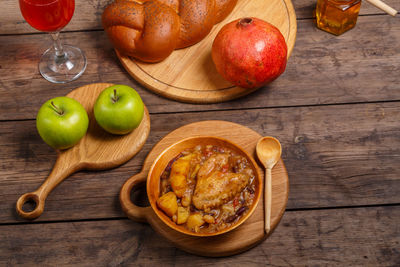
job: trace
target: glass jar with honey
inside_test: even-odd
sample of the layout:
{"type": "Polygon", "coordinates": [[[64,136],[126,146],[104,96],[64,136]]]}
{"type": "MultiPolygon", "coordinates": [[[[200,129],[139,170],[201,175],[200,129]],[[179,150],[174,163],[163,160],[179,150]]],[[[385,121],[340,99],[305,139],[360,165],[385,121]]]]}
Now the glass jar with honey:
{"type": "Polygon", "coordinates": [[[361,4],[361,0],[318,0],[316,8],[316,15],[317,27],[332,34],[339,35],[354,27],[356,23],[361,4]]]}

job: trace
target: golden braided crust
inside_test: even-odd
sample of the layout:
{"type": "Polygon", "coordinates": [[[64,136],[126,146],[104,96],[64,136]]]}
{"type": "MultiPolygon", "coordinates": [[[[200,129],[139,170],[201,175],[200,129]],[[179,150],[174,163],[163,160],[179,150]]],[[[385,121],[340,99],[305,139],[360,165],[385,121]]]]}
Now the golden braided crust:
{"type": "Polygon", "coordinates": [[[233,10],[237,3],[237,0],[215,0],[216,10],[216,19],[215,23],[219,23],[220,22],[228,16],[233,10]]]}
{"type": "Polygon", "coordinates": [[[217,23],[224,19],[233,9],[238,0],[117,0],[105,8],[102,18],[103,26],[115,48],[124,54],[146,62],[157,62],[162,60],[169,56],[173,50],[190,46],[202,40],[210,31],[215,23],[217,23]]]}

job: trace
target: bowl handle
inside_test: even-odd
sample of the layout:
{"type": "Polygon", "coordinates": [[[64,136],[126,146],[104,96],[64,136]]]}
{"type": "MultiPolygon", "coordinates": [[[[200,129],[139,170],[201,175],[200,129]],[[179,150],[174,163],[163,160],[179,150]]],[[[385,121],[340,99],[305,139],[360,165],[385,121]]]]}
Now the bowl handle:
{"type": "Polygon", "coordinates": [[[147,176],[145,172],[142,172],[133,176],[126,181],[120,190],[120,194],[119,198],[121,206],[123,210],[129,219],[139,222],[147,222],[147,218],[152,211],[151,206],[145,207],[140,207],[136,205],[131,201],[131,197],[130,193],[133,188],[141,184],[146,182],[147,176]]]}

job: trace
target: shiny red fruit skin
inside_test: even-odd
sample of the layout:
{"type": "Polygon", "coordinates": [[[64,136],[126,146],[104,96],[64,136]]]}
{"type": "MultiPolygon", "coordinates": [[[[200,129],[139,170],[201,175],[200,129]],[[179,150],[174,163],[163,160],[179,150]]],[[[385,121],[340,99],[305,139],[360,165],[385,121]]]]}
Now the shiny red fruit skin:
{"type": "Polygon", "coordinates": [[[212,58],[216,67],[218,72],[227,80],[237,86],[251,89],[261,87],[272,81],[282,74],[286,68],[287,56],[287,46],[284,38],[279,30],[271,24],[262,20],[255,18],[243,18],[229,23],[223,27],[217,35],[213,43],[212,50],[212,58]]]}

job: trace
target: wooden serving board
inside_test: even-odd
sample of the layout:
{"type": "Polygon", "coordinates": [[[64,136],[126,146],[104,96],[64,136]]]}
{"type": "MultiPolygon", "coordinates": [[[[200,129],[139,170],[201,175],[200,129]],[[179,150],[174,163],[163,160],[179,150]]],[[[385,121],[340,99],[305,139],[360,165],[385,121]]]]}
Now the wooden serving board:
{"type": "MultiPolygon", "coordinates": [[[[187,235],[174,230],[161,221],[150,206],[141,208],[134,207],[135,214],[128,215],[131,219],[148,222],[152,228],[171,242],[177,247],[188,252],[204,256],[210,256],[215,257],[233,255],[249,249],[261,242],[267,237],[264,230],[264,201],[262,196],[254,213],[241,225],[237,228],[225,234],[209,237],[196,237],[187,235]]],[[[248,128],[241,125],[225,121],[203,121],[186,125],[173,131],[164,137],[160,142],[156,144],[147,157],[144,163],[142,171],[138,174],[130,178],[125,184],[128,184],[131,179],[138,181],[134,186],[141,182],[146,182],[148,172],[153,162],[162,151],[174,143],[187,137],[204,136],[213,136],[225,138],[237,144],[248,152],[256,159],[256,154],[255,150],[257,142],[261,137],[258,133],[248,128]]],[[[285,210],[288,198],[289,186],[288,174],[282,160],[280,160],[272,171],[272,199],[271,222],[271,233],[275,229],[282,217],[285,210]]],[[[124,211],[129,210],[133,203],[126,203],[126,200],[120,196],[121,206],[122,204],[124,211]]],[[[264,172],[259,161],[255,160],[259,163],[258,170],[259,174],[264,178],[264,172]]],[[[121,195],[126,193],[123,185],[121,195]]],[[[131,191],[132,187],[127,190],[131,191]]]]}
{"type": "Polygon", "coordinates": [[[103,90],[114,84],[104,83],[97,83],[80,87],[70,92],[67,96],[75,99],[82,104],[89,116],[89,126],[86,135],[81,139],[79,143],[69,149],[57,151],[58,157],[52,171],[49,176],[45,181],[36,191],[22,195],[17,202],[16,209],[18,214],[25,219],[34,219],[40,216],[44,209],[45,201],[48,195],[56,186],[73,173],[83,169],[90,170],[94,170],[107,169],[119,166],[127,161],[140,151],[148,137],[150,130],[150,119],[148,111],[146,107],[142,121],[138,127],[130,133],[125,135],[112,135],[103,130],[96,122],[93,112],[93,107],[98,96],[103,90]],[[30,200],[34,201],[37,205],[33,211],[27,212],[22,209],[23,204],[30,200]]]}
{"type": "Polygon", "coordinates": [[[234,86],[222,78],[217,71],[211,57],[211,49],[214,38],[222,27],[229,22],[239,18],[248,17],[256,17],[264,20],[278,27],[285,38],[288,48],[288,58],[293,49],[295,43],[297,27],[295,11],[290,0],[239,0],[232,13],[222,22],[214,26],[209,35],[200,42],[195,45],[184,49],[176,50],[166,59],[160,63],[152,64],[140,62],[130,57],[123,56],[117,51],[117,55],[123,65],[130,75],[148,89],[158,94],[171,99],[184,102],[197,103],[213,103],[227,101],[248,94],[256,89],[250,90],[234,86]]]}

